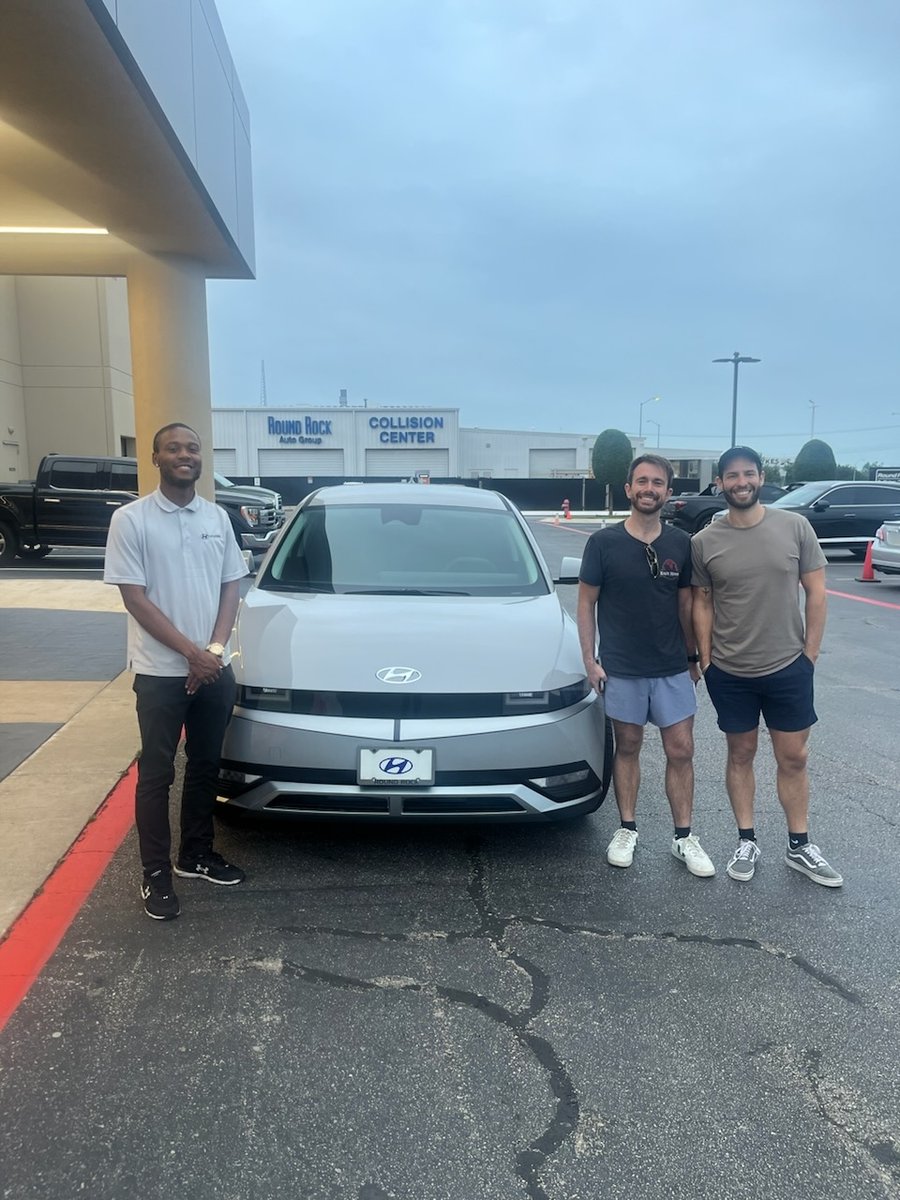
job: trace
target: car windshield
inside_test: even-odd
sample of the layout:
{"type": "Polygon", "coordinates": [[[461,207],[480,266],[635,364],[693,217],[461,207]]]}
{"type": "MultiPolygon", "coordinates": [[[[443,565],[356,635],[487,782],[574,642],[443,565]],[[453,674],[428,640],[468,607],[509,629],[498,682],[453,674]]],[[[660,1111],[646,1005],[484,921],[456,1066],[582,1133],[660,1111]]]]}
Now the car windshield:
{"type": "Polygon", "coordinates": [[[531,545],[512,512],[490,509],[404,502],[327,505],[313,503],[298,513],[259,584],[262,589],[338,593],[522,596],[545,594],[549,589],[531,545]]]}
{"type": "Polygon", "coordinates": [[[820,483],[808,483],[800,486],[771,502],[772,507],[786,507],[791,508],[805,506],[815,502],[831,485],[820,483]]]}

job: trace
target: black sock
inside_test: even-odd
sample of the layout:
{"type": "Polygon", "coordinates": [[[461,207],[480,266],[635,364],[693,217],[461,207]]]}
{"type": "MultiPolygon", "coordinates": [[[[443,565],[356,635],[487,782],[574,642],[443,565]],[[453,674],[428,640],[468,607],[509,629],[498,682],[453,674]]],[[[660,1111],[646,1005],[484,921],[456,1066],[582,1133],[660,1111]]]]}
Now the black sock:
{"type": "Polygon", "coordinates": [[[739,828],[738,832],[739,834],[739,839],[743,841],[750,841],[755,842],[756,840],[755,830],[752,826],[748,828],[739,828]]]}
{"type": "Polygon", "coordinates": [[[798,833],[789,832],[789,841],[790,849],[795,850],[809,843],[808,832],[798,833]]]}
{"type": "Polygon", "coordinates": [[[636,831],[636,823],[633,819],[632,821],[621,820],[621,827],[632,831],[636,831]]]}
{"type": "Polygon", "coordinates": [[[684,838],[690,835],[691,829],[690,825],[686,827],[675,826],[674,835],[676,839],[684,838]]]}

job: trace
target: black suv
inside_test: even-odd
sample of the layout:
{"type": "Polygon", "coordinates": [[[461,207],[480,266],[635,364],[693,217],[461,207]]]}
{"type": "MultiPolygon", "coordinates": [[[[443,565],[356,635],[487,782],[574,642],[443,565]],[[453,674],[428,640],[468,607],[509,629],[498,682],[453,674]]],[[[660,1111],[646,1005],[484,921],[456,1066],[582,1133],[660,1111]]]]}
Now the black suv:
{"type": "MultiPolygon", "coordinates": [[[[712,484],[701,493],[688,493],[671,497],[664,506],[661,513],[662,519],[692,536],[710,524],[715,517],[726,508],[726,502],[720,492],[712,484]]],[[[760,490],[760,498],[766,505],[785,494],[785,489],[776,485],[763,483],[760,490]]]]}
{"type": "Polygon", "coordinates": [[[863,559],[868,543],[883,522],[900,520],[900,484],[886,481],[819,481],[804,483],[773,502],[770,507],[798,512],[810,521],[820,543],[825,547],[849,549],[857,558],[863,559]]]}

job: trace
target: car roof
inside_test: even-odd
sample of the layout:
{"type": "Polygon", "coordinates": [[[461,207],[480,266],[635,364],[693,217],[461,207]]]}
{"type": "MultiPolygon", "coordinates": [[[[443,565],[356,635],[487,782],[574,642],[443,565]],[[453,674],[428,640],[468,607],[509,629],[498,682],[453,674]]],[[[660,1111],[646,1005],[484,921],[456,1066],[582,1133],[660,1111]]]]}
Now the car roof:
{"type": "Polygon", "coordinates": [[[500,493],[486,489],[447,484],[387,483],[348,483],[317,489],[308,499],[307,504],[332,506],[370,504],[413,504],[419,506],[449,506],[467,508],[506,510],[512,506],[500,493]]]}
{"type": "Polygon", "coordinates": [[[814,480],[799,484],[796,486],[806,486],[815,485],[824,489],[842,485],[870,487],[900,487],[900,482],[888,480],[864,480],[860,479],[854,480],[842,479],[840,480],[814,480]]]}

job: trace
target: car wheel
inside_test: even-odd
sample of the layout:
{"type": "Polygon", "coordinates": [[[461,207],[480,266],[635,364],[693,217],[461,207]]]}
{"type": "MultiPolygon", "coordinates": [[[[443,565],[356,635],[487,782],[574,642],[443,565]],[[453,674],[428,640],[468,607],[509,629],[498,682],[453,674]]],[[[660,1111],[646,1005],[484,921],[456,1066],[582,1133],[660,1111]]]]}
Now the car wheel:
{"type": "Polygon", "coordinates": [[[16,557],[19,547],[18,537],[13,529],[5,523],[0,522],[0,566],[7,566],[11,564],[16,557]]]}
{"type": "Polygon", "coordinates": [[[22,559],[29,560],[42,559],[48,555],[51,551],[51,547],[42,545],[36,546],[22,546],[18,548],[17,556],[22,559]]]}

